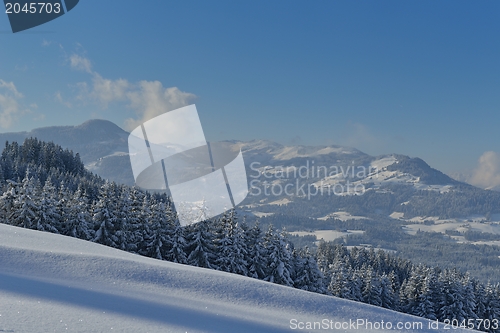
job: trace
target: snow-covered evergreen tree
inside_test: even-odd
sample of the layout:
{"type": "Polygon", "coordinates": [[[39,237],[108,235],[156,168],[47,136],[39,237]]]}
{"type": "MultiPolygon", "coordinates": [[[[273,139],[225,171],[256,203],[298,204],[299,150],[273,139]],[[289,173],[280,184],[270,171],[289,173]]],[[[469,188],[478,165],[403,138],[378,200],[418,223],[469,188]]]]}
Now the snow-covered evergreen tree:
{"type": "Polygon", "coordinates": [[[149,250],[148,245],[152,232],[152,226],[151,219],[152,215],[151,211],[152,205],[152,201],[149,193],[146,193],[143,198],[143,200],[140,212],[139,219],[140,223],[137,227],[136,232],[140,237],[140,241],[136,242],[137,248],[137,253],[148,257],[149,250]]]}
{"type": "Polygon", "coordinates": [[[36,202],[37,193],[35,191],[36,189],[35,180],[30,174],[28,169],[14,200],[13,207],[13,212],[11,215],[12,225],[30,229],[36,229],[36,220],[39,207],[36,202]]]}
{"type": "Polygon", "coordinates": [[[364,275],[362,271],[358,270],[353,270],[349,268],[347,276],[349,276],[349,284],[351,291],[351,295],[350,293],[349,299],[356,301],[362,302],[363,300],[363,281],[364,275]]]}
{"type": "Polygon", "coordinates": [[[475,297],[475,285],[472,279],[469,274],[465,274],[462,280],[463,292],[463,299],[464,305],[463,310],[465,313],[465,319],[469,320],[470,319],[476,319],[480,318],[476,313],[477,307],[477,303],[475,297]]]}
{"type": "Polygon", "coordinates": [[[439,320],[449,319],[450,320],[455,319],[460,322],[466,319],[467,314],[464,309],[464,290],[459,278],[459,273],[454,270],[445,270],[439,275],[439,279],[441,287],[442,296],[437,315],[439,320]]]}
{"type": "Polygon", "coordinates": [[[71,200],[71,192],[67,184],[70,183],[69,180],[64,180],[60,182],[59,190],[55,197],[56,199],[55,204],[57,213],[59,214],[60,218],[54,221],[53,226],[56,229],[62,234],[68,234],[69,232],[70,224],[68,220],[70,207],[69,205],[71,200]]]}
{"type": "Polygon", "coordinates": [[[151,206],[150,213],[148,234],[145,235],[145,244],[144,255],[161,260],[167,258],[167,252],[171,244],[170,232],[165,209],[164,203],[160,202],[153,198],[151,201],[151,206]]]}
{"type": "Polygon", "coordinates": [[[20,185],[16,182],[11,180],[7,180],[7,188],[5,192],[0,196],[0,213],[1,223],[12,224],[13,214],[18,213],[14,207],[14,203],[18,195],[20,185]]]}
{"type": "Polygon", "coordinates": [[[218,222],[221,226],[222,232],[222,237],[218,242],[217,258],[216,261],[217,269],[224,271],[247,276],[247,267],[248,263],[244,260],[247,254],[247,249],[244,236],[243,231],[237,222],[236,213],[234,210],[229,210],[220,217],[218,222]]]}
{"type": "Polygon", "coordinates": [[[165,255],[165,259],[176,263],[185,264],[187,263],[187,258],[185,250],[186,248],[186,242],[184,234],[184,229],[175,215],[172,211],[170,205],[167,205],[167,216],[172,232],[171,231],[170,247],[165,255]]]}
{"type": "Polygon", "coordinates": [[[199,267],[210,268],[216,269],[215,261],[216,257],[215,252],[215,247],[213,243],[214,236],[209,232],[208,223],[205,221],[188,226],[187,231],[186,254],[188,255],[187,262],[191,265],[199,267]]]}
{"type": "Polygon", "coordinates": [[[381,306],[388,309],[395,309],[397,305],[397,300],[395,291],[393,289],[392,283],[390,277],[384,274],[380,277],[380,283],[381,291],[380,296],[381,302],[381,306]]]}
{"type": "Polygon", "coordinates": [[[267,264],[267,270],[265,279],[263,280],[287,286],[293,286],[293,281],[290,276],[291,266],[291,255],[284,231],[280,233],[275,232],[271,224],[264,238],[264,245],[266,250],[267,264]]]}
{"type": "Polygon", "coordinates": [[[363,299],[365,303],[374,305],[378,306],[382,306],[382,301],[381,297],[382,291],[382,287],[379,279],[376,275],[372,268],[369,266],[363,270],[363,286],[362,293],[363,299]]]}
{"type": "Polygon", "coordinates": [[[329,284],[331,282],[327,279],[329,278],[330,265],[334,263],[335,259],[334,249],[332,245],[322,240],[319,243],[317,251],[317,260],[320,270],[324,273],[326,278],[325,283],[329,284]]]}
{"type": "Polygon", "coordinates": [[[67,221],[68,225],[68,236],[74,237],[85,240],[93,240],[95,231],[92,228],[92,218],[90,212],[90,207],[88,203],[88,199],[83,192],[83,190],[80,186],[71,198],[69,202],[68,217],[67,221]]]}
{"type": "Polygon", "coordinates": [[[425,280],[426,273],[425,272],[425,267],[418,265],[411,273],[409,279],[405,281],[404,287],[402,286],[400,293],[401,302],[401,306],[404,312],[416,315],[419,302],[420,291],[424,289],[422,285],[425,280]]]}
{"type": "Polygon", "coordinates": [[[116,234],[119,223],[117,215],[117,198],[114,183],[107,182],[100,187],[99,198],[93,209],[93,220],[96,230],[93,241],[98,243],[116,248],[119,248],[118,242],[119,240],[116,234]]]}
{"type": "Polygon", "coordinates": [[[419,294],[415,305],[411,313],[415,315],[433,320],[437,320],[436,311],[438,310],[438,306],[437,306],[440,302],[439,294],[438,292],[439,284],[436,273],[433,269],[428,269],[425,273],[425,277],[423,282],[420,287],[419,294]]]}
{"type": "Polygon", "coordinates": [[[46,231],[54,233],[59,233],[58,226],[60,226],[61,216],[57,209],[57,204],[58,200],[55,188],[52,183],[50,178],[48,178],[45,183],[40,195],[39,200],[38,210],[36,214],[36,229],[40,231],[46,231]]]}
{"type": "Polygon", "coordinates": [[[484,324],[477,328],[487,332],[494,332],[493,328],[491,327],[491,323],[496,319],[500,319],[500,296],[499,292],[497,296],[498,285],[492,285],[491,283],[487,283],[483,290],[484,290],[484,294],[482,298],[484,303],[484,307],[482,315],[480,318],[485,320],[489,322],[490,326],[486,328],[484,324]]]}
{"type": "Polygon", "coordinates": [[[135,219],[132,213],[132,204],[129,189],[125,186],[121,186],[118,188],[119,198],[119,203],[117,207],[117,220],[119,221],[120,229],[116,234],[118,240],[117,241],[118,248],[125,251],[129,250],[129,246],[131,242],[130,221],[135,219]]]}
{"type": "Polygon", "coordinates": [[[336,260],[333,264],[330,264],[330,277],[331,275],[330,283],[328,286],[328,290],[331,295],[342,298],[349,299],[353,299],[352,294],[352,287],[351,282],[352,280],[344,263],[340,260],[336,260]]]}
{"type": "Polygon", "coordinates": [[[245,259],[248,265],[248,276],[253,278],[260,279],[264,279],[266,276],[267,265],[267,261],[265,257],[265,249],[263,246],[263,241],[262,232],[260,228],[259,223],[255,223],[257,224],[245,232],[247,247],[247,256],[245,259]]]}
{"type": "MultiPolygon", "coordinates": [[[[137,253],[142,245],[144,241],[143,229],[144,217],[143,209],[145,202],[145,194],[136,187],[135,186],[130,189],[129,194],[128,203],[129,207],[126,207],[125,210],[128,210],[127,221],[127,226],[126,230],[127,234],[126,244],[125,246],[127,251],[137,253]]],[[[122,214],[125,213],[122,208],[122,214]]]]}
{"type": "Polygon", "coordinates": [[[310,252],[308,248],[298,252],[298,261],[297,259],[295,265],[294,287],[300,289],[313,292],[322,293],[326,293],[325,287],[323,281],[323,275],[319,268],[316,260],[310,252]]]}

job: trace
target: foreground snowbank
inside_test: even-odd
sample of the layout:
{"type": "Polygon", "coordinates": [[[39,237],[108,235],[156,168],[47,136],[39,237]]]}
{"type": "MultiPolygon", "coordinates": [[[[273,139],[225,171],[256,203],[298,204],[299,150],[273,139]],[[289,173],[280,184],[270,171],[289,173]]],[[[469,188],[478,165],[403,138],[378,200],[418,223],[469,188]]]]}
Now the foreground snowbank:
{"type": "MultiPolygon", "coordinates": [[[[308,332],[316,330],[307,329],[308,322],[322,322],[323,328],[315,331],[327,332],[340,331],[372,331],[383,322],[384,327],[391,323],[395,332],[398,321],[411,326],[415,322],[421,322],[424,328],[407,331],[434,332],[443,330],[430,329],[426,320],[363,304],[302,291],[231,274],[150,259],[81,240],[4,225],[0,225],[0,332],[210,332],[224,333],[265,332],[308,332]],[[335,330],[335,322],[344,324],[347,329],[335,330]],[[360,325],[353,329],[352,322],[357,320],[360,325]],[[366,322],[372,322],[372,330],[366,322]]],[[[379,329],[375,331],[390,331],[379,329]]]]}

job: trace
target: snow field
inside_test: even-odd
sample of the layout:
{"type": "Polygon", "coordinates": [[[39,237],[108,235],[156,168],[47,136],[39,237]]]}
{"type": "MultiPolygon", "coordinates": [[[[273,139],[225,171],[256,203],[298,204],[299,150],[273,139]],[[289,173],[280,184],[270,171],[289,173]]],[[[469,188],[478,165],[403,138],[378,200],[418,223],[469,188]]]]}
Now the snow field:
{"type": "MultiPolygon", "coordinates": [[[[422,322],[424,329],[420,332],[437,332],[428,328],[429,321],[415,317],[368,305],[298,290],[232,274],[172,263],[143,257],[77,239],[4,225],[0,225],[0,332],[216,332],[220,333],[237,332],[306,332],[315,330],[291,329],[290,320],[313,322],[325,319],[344,322],[350,320],[363,319],[375,322],[422,322]]],[[[356,329],[351,331],[368,332],[373,330],[356,329]]]]}

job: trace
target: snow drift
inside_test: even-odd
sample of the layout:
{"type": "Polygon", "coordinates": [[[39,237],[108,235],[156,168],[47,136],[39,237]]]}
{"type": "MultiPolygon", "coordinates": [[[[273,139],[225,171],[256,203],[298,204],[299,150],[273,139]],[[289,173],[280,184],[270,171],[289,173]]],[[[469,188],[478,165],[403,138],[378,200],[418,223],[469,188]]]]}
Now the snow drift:
{"type": "MultiPolygon", "coordinates": [[[[359,303],[298,290],[241,276],[147,258],[77,239],[4,225],[0,225],[0,332],[216,332],[251,332],[376,331],[365,326],[336,330],[333,323],[365,320],[373,324],[390,322],[393,326],[391,331],[398,331],[395,326],[399,322],[406,324],[423,323],[419,332],[437,332],[429,327],[430,321],[359,303]],[[307,323],[320,322],[324,324],[326,319],[332,326],[325,329],[305,329],[307,323]]],[[[418,331],[412,329],[400,331],[418,331]]]]}

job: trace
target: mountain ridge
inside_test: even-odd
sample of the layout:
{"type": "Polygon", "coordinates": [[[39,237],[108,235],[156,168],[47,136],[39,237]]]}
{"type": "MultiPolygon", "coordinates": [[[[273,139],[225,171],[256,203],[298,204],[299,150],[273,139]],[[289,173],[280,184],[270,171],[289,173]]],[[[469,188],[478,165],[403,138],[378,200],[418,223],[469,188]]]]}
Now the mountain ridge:
{"type": "Polygon", "coordinates": [[[79,125],[73,126],[53,126],[36,128],[30,131],[0,133],[0,141],[17,141],[21,144],[26,138],[35,137],[43,141],[53,142],[62,146],[62,147],[79,153],[84,163],[88,163],[107,155],[102,155],[117,149],[128,153],[128,148],[126,138],[128,137],[128,133],[109,120],[96,119],[91,119],[79,125]],[[89,146],[101,144],[101,149],[94,149],[89,151],[89,146]]]}
{"type": "MultiPolygon", "coordinates": [[[[354,148],[335,145],[309,146],[301,145],[289,146],[267,140],[254,140],[248,141],[226,140],[231,150],[242,150],[246,166],[249,185],[259,187],[262,191],[270,184],[278,189],[293,185],[296,190],[292,196],[248,196],[242,205],[248,209],[265,213],[276,213],[281,203],[292,202],[308,208],[293,213],[316,218],[330,215],[346,207],[351,207],[351,215],[357,215],[361,209],[364,215],[382,211],[385,216],[401,211],[410,218],[421,212],[425,217],[433,212],[420,198],[410,200],[419,191],[440,193],[444,195],[452,191],[470,191],[473,187],[455,180],[430,166],[420,158],[412,158],[404,155],[394,154],[371,156],[354,148]],[[344,190],[329,199],[317,197],[301,204],[301,185],[317,191],[354,187],[373,194],[362,199],[379,201],[384,193],[393,193],[394,200],[403,200],[383,209],[366,202],[362,202],[344,190]],[[306,180],[298,173],[287,173],[287,177],[279,177],[281,171],[307,169],[306,180]],[[321,170],[325,174],[308,176],[321,170]],[[411,205],[398,206],[409,200],[411,205]],[[419,208],[412,207],[415,203],[419,208]]],[[[128,185],[135,185],[128,154],[128,133],[113,123],[106,120],[93,119],[76,126],[54,126],[35,129],[29,132],[9,133],[0,133],[0,140],[9,141],[20,141],[32,136],[44,141],[52,141],[79,154],[87,169],[104,178],[128,185]]],[[[469,211],[479,214],[486,214],[485,209],[476,209],[472,207],[469,211]]],[[[500,205],[495,209],[488,214],[500,213],[500,205]]],[[[433,199],[431,206],[436,205],[437,200],[433,199]]]]}
{"type": "MultiPolygon", "coordinates": [[[[29,137],[35,137],[43,141],[51,141],[79,154],[85,164],[88,164],[117,153],[123,153],[128,154],[127,138],[129,133],[110,121],[102,119],[90,119],[79,125],[52,126],[36,128],[30,131],[0,133],[0,141],[18,141],[18,143],[29,137]],[[80,149],[91,145],[114,145],[107,156],[105,150],[100,149],[93,153],[80,149]]],[[[223,141],[242,149],[246,153],[270,154],[271,159],[277,161],[294,161],[301,158],[323,157],[330,155],[349,155],[356,159],[368,157],[375,158],[381,158],[385,156],[394,156],[412,164],[417,163],[429,170],[438,171],[441,176],[446,176],[446,183],[455,183],[458,182],[438,170],[432,168],[424,161],[418,157],[414,158],[399,154],[391,154],[375,156],[371,156],[355,148],[337,145],[285,145],[269,140],[254,139],[249,141],[227,140],[223,141]]],[[[401,163],[399,168],[393,165],[393,169],[401,169],[401,163]]]]}

